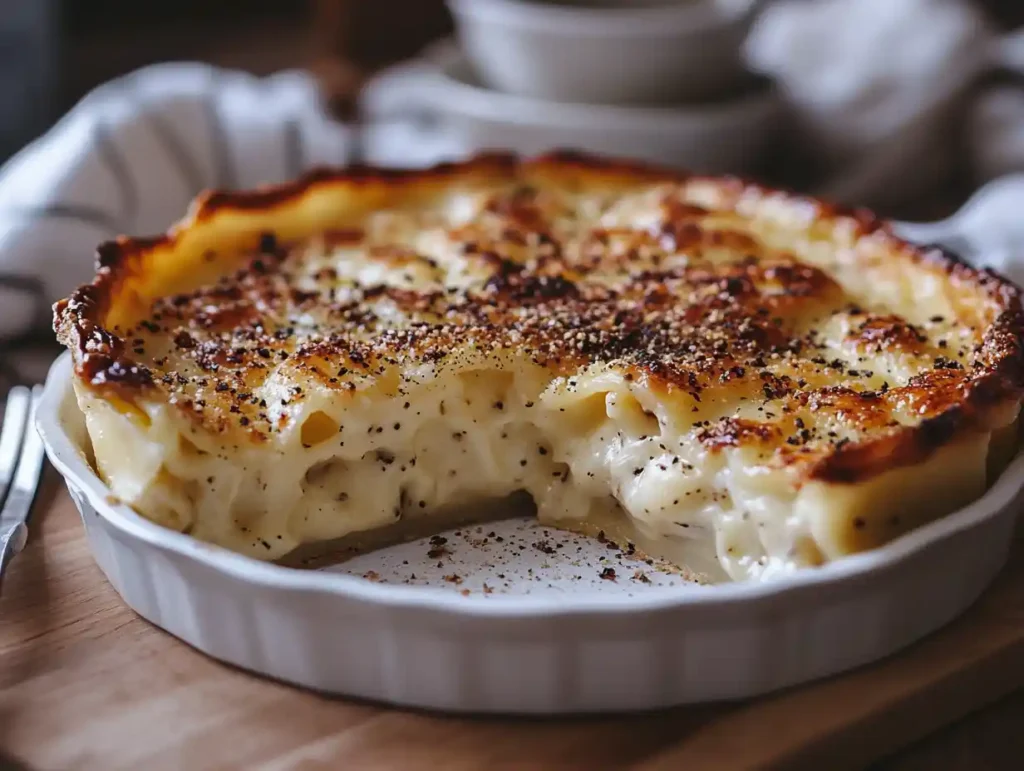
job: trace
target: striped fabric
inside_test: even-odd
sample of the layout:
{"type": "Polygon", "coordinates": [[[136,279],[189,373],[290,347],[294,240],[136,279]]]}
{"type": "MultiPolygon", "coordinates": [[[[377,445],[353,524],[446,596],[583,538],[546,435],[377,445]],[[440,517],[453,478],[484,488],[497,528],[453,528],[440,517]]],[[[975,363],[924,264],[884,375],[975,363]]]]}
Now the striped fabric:
{"type": "Polygon", "coordinates": [[[121,233],[144,234],[160,232],[182,215],[191,199],[204,188],[245,188],[292,178],[313,165],[339,165],[346,160],[351,133],[323,113],[313,79],[303,73],[286,73],[263,79],[191,64],[154,65],[103,86],[86,97],[47,134],[29,146],[0,169],[0,341],[48,326],[50,304],[93,275],[93,250],[99,242],[121,233]]]}

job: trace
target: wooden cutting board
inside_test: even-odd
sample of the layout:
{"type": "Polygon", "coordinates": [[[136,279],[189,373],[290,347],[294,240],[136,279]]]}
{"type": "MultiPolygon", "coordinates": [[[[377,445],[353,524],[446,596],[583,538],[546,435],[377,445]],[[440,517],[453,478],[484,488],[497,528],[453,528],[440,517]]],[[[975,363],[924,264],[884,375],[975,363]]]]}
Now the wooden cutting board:
{"type": "Polygon", "coordinates": [[[335,699],[304,692],[218,664],[140,619],[122,604],[91,559],[75,507],[51,471],[35,515],[28,549],[13,562],[0,599],[0,767],[130,769],[188,768],[333,769],[637,769],[642,771],[765,768],[858,769],[1024,685],[1024,541],[1018,540],[1011,563],[984,598],[960,620],[903,653],[856,672],[752,702],[681,708],[637,716],[540,720],[445,717],[335,699]]]}

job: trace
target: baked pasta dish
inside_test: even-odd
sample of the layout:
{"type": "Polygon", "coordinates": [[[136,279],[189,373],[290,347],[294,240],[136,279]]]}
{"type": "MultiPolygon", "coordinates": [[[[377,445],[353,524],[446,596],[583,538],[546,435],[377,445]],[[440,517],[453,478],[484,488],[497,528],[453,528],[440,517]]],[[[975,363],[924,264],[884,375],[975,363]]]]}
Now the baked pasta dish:
{"type": "Polygon", "coordinates": [[[706,178],[561,153],[532,161],[493,155],[422,171],[357,169],[316,172],[293,184],[242,193],[207,193],[167,235],[151,239],[122,238],[99,248],[96,279],[55,306],[55,330],[75,359],[75,388],[100,474],[116,497],[156,523],[259,559],[278,560],[301,546],[384,529],[399,534],[451,511],[525,491],[545,524],[625,542],[709,579],[763,579],[875,547],[975,500],[1013,455],[1023,379],[1021,291],[994,273],[970,267],[936,249],[909,245],[873,216],[732,179],[706,178]]]}

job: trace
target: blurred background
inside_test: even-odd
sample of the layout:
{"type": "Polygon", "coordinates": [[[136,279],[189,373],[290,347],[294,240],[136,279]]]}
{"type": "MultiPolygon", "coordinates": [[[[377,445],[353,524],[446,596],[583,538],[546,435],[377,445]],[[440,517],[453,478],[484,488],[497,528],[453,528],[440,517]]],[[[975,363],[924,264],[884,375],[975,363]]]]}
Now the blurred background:
{"type": "MultiPolygon", "coordinates": [[[[11,0],[0,15],[0,159],[41,133],[94,86],[148,64],[174,60],[199,61],[262,75],[296,67],[311,72],[338,121],[360,116],[363,123],[406,121],[425,135],[402,134],[424,162],[489,145],[530,152],[568,143],[619,155],[631,155],[704,171],[740,173],[919,220],[948,215],[980,184],[1005,172],[1024,164],[1024,90],[1014,96],[1024,76],[1006,62],[1024,62],[1024,48],[999,53],[1024,20],[1024,3],[1017,0],[449,0],[240,0],[211,3],[200,0],[11,0]],[[394,64],[412,61],[425,50],[432,52],[415,66],[394,64]],[[437,46],[457,30],[459,43],[437,46]]],[[[390,149],[374,161],[402,162],[401,150],[390,149]]]]}

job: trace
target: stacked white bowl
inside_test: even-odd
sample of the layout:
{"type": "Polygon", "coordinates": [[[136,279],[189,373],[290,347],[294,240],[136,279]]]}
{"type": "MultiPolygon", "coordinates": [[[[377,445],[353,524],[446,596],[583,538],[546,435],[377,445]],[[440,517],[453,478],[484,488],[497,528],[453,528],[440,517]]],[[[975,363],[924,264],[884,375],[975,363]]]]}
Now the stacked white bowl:
{"type": "Polygon", "coordinates": [[[758,169],[780,120],[780,102],[770,85],[753,77],[743,67],[742,46],[760,0],[447,0],[456,22],[457,38],[434,50],[429,57],[431,66],[389,95],[392,103],[427,114],[467,150],[503,148],[530,155],[561,147],[670,165],[706,173],[753,173],[758,169]]]}

